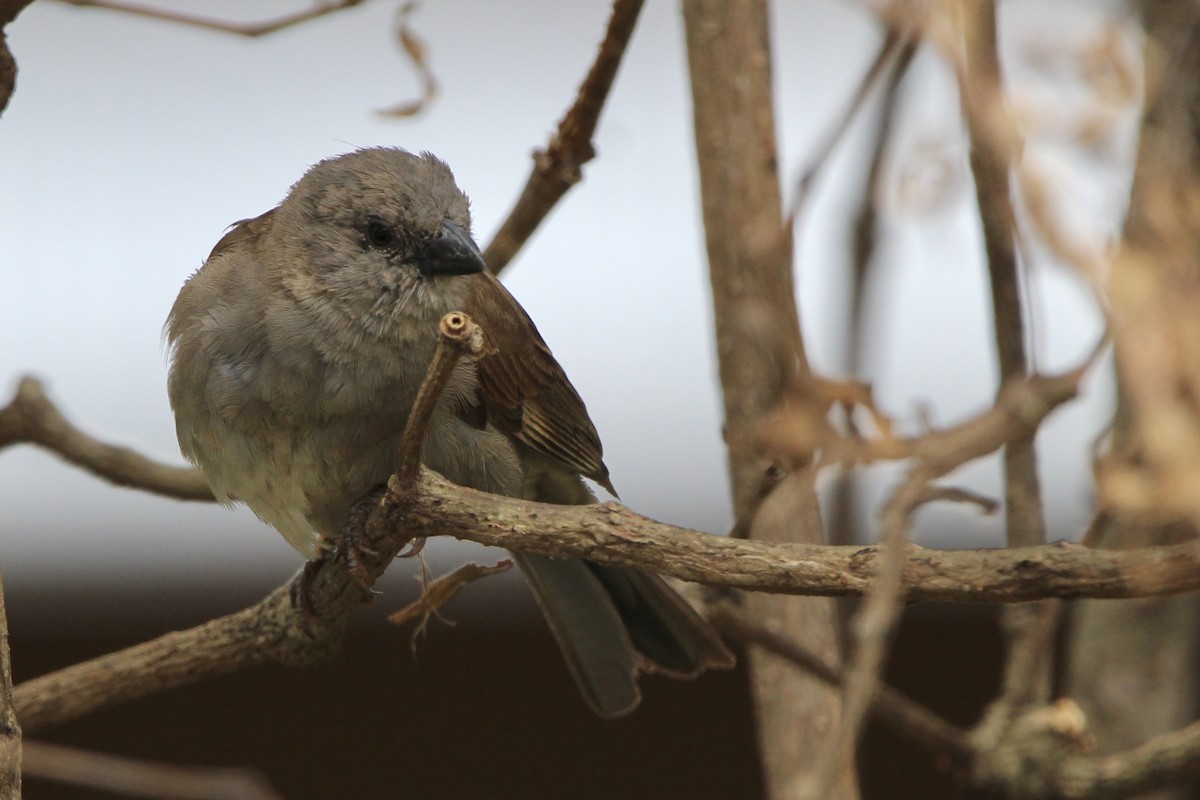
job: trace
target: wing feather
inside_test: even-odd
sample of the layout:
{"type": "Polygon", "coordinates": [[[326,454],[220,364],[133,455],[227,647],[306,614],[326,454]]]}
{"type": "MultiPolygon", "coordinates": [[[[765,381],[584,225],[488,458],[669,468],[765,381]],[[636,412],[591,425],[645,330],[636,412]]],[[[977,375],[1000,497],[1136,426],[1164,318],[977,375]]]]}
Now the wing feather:
{"type": "Polygon", "coordinates": [[[592,479],[613,493],[607,470],[603,462],[601,442],[583,402],[525,311],[496,278],[488,272],[473,277],[474,284],[467,312],[483,327],[486,353],[478,360],[477,370],[481,399],[490,421],[526,447],[563,467],[592,479]]]}

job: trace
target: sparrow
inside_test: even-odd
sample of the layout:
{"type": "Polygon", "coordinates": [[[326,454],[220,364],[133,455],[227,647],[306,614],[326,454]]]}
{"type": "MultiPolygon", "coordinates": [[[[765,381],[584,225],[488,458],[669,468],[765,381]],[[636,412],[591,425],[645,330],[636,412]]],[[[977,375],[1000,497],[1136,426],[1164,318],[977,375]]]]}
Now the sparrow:
{"type": "MultiPolygon", "coordinates": [[[[431,154],[370,147],[315,164],[272,211],[235,224],[183,287],[164,327],[170,350],[168,389],[181,451],[203,471],[220,502],[245,504],[308,560],[320,558],[345,529],[355,502],[386,482],[397,466],[405,423],[436,346],[438,321],[450,311],[463,311],[482,327],[487,345],[480,358],[460,362],[437,405],[424,443],[423,462],[456,484],[509,497],[559,504],[596,503],[585,477],[614,494],[599,438],[582,400],[523,308],[488,269],[472,237],[469,203],[446,164],[431,154]]],[[[733,664],[733,658],[710,625],[658,575],[586,561],[514,552],[587,704],[603,718],[629,714],[639,703],[638,673],[656,672],[683,679],[733,664]]]]}

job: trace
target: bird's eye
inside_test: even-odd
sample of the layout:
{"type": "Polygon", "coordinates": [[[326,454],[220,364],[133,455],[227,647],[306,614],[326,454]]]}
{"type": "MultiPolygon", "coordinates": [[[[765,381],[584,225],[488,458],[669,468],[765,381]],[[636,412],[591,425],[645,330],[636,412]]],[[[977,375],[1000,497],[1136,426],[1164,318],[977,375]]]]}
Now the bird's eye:
{"type": "Polygon", "coordinates": [[[397,237],[394,229],[381,220],[377,219],[372,219],[368,221],[366,229],[366,239],[369,246],[382,249],[394,247],[397,241],[397,237]]]}

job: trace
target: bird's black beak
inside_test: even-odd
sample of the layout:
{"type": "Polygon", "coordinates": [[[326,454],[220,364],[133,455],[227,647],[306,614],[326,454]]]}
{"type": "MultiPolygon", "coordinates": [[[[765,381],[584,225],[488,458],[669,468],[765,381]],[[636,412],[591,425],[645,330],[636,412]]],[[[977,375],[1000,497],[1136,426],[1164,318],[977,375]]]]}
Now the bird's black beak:
{"type": "Polygon", "coordinates": [[[417,260],[421,272],[425,277],[464,275],[486,271],[486,266],[481,252],[468,233],[450,219],[444,219],[442,225],[441,234],[427,244],[417,260]]]}

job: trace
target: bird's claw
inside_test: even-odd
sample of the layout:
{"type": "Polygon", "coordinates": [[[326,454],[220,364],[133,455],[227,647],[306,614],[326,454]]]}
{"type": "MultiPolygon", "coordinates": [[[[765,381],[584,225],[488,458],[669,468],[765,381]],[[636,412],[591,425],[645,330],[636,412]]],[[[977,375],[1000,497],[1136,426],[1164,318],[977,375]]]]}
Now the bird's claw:
{"type": "Polygon", "coordinates": [[[378,487],[355,502],[351,507],[346,522],[342,527],[335,542],[335,550],[346,562],[350,575],[355,585],[367,595],[371,595],[371,582],[363,562],[363,556],[378,557],[379,553],[371,547],[366,535],[366,526],[371,512],[379,503],[381,498],[386,491],[385,487],[378,487]]]}
{"type": "Polygon", "coordinates": [[[336,542],[336,550],[346,563],[350,576],[355,585],[366,594],[371,594],[371,581],[362,560],[364,555],[374,557],[380,555],[377,551],[371,548],[361,529],[349,524],[340,533],[336,542]]]}

